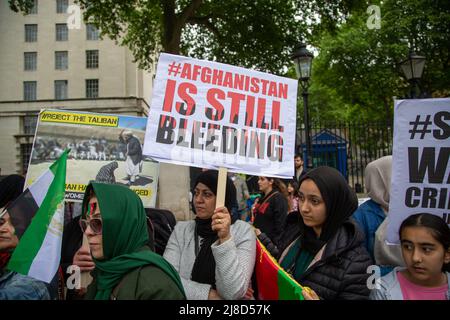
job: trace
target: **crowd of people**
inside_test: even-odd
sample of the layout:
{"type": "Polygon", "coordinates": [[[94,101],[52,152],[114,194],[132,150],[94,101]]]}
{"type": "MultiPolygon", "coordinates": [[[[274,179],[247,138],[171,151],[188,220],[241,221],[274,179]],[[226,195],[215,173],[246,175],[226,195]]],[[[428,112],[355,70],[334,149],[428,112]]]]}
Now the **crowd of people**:
{"type": "Polygon", "coordinates": [[[35,140],[32,158],[33,162],[56,160],[63,152],[67,147],[71,150],[68,156],[69,159],[80,160],[113,161],[125,161],[127,157],[127,142],[123,139],[121,133],[119,141],[110,141],[103,137],[98,138],[93,136],[88,139],[77,139],[79,140],[51,137],[40,137],[35,140]]]}
{"type": "MultiPolygon", "coordinates": [[[[80,299],[119,300],[180,299],[221,300],[258,299],[258,284],[255,279],[256,242],[260,241],[284,270],[296,281],[309,290],[302,290],[305,300],[448,300],[450,296],[450,228],[442,219],[429,213],[418,212],[404,220],[399,229],[400,245],[388,246],[384,241],[389,205],[392,163],[392,156],[384,157],[368,164],[365,173],[367,195],[370,199],[358,207],[357,195],[340,172],[333,168],[324,166],[305,171],[301,155],[295,155],[295,176],[287,180],[261,176],[256,179],[259,195],[253,202],[251,188],[242,176],[230,173],[226,179],[225,202],[223,206],[216,207],[218,174],[216,170],[204,170],[196,177],[192,192],[192,202],[195,219],[177,222],[168,239],[163,253],[159,254],[154,251],[154,236],[157,230],[148,217],[139,196],[123,185],[91,182],[86,189],[83,203],[78,207],[68,205],[70,219],[64,227],[60,269],[51,283],[46,283],[7,269],[8,261],[20,240],[15,234],[13,220],[4,208],[22,193],[24,178],[17,175],[9,176],[0,181],[0,299],[80,299]],[[86,286],[67,288],[67,280],[70,275],[69,267],[74,265],[91,277],[86,286]],[[383,275],[369,286],[369,266],[378,265],[383,275]]],[[[138,169],[133,167],[139,162],[130,160],[130,175],[136,174],[138,169]]]]}

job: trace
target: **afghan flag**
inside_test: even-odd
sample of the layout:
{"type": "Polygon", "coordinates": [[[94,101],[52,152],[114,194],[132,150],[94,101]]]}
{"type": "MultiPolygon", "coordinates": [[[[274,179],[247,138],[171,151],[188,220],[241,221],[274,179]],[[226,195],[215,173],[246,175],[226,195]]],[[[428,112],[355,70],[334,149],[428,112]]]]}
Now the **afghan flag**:
{"type": "Polygon", "coordinates": [[[66,150],[54,163],[7,208],[20,240],[18,245],[14,251],[6,269],[49,283],[54,278],[59,266],[61,253],[62,237],[64,222],[64,203],[67,155],[70,150],[66,150]]]}
{"type": "Polygon", "coordinates": [[[257,248],[255,269],[258,293],[258,299],[263,300],[304,300],[302,292],[305,289],[290,276],[277,262],[271,255],[260,241],[257,238],[257,248]]]}

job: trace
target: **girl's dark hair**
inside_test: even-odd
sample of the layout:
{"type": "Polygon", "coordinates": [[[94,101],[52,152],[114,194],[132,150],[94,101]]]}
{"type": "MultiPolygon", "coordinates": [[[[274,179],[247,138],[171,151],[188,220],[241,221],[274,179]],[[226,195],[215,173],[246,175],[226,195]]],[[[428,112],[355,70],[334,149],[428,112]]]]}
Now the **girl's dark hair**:
{"type": "Polygon", "coordinates": [[[266,179],[271,180],[273,181],[272,188],[278,191],[282,194],[287,198],[288,196],[287,186],[279,179],[278,178],[266,177],[266,179]]]}
{"type": "Polygon", "coordinates": [[[294,190],[293,193],[294,196],[299,197],[299,184],[293,179],[288,182],[288,186],[290,184],[294,190]]]}
{"type": "MultiPolygon", "coordinates": [[[[450,246],[450,229],[447,223],[441,218],[433,214],[425,213],[419,213],[410,216],[402,222],[399,230],[399,234],[400,240],[403,229],[407,227],[425,227],[429,229],[433,237],[439,242],[443,245],[445,251],[449,250],[450,246]]],[[[448,263],[443,265],[443,271],[450,272],[450,263],[448,263]]]]}

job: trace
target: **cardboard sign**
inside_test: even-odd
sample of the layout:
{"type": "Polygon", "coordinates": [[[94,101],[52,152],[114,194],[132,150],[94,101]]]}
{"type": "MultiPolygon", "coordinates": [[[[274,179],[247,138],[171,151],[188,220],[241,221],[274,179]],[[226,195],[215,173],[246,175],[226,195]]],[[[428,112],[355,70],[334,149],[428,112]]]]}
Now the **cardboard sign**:
{"type": "Polygon", "coordinates": [[[146,127],[147,119],[143,117],[139,117],[61,110],[42,109],[40,114],[29,167],[26,180],[26,186],[30,185],[67,148],[71,148],[67,163],[66,194],[64,198],[68,201],[81,202],[83,198],[85,189],[91,180],[107,183],[116,183],[127,185],[140,196],[145,207],[155,207],[159,169],[159,163],[142,155],[142,144],[146,127]]]}
{"type": "Polygon", "coordinates": [[[144,145],[144,154],[163,162],[213,169],[224,167],[230,171],[256,175],[289,178],[293,176],[296,117],[297,80],[295,80],[224,64],[167,54],[160,54],[144,145]]]}
{"type": "Polygon", "coordinates": [[[408,216],[418,213],[430,213],[441,217],[450,224],[450,167],[449,163],[450,149],[450,99],[401,100],[395,101],[392,179],[387,231],[387,243],[399,243],[399,237],[398,232],[401,224],[408,216]]]}

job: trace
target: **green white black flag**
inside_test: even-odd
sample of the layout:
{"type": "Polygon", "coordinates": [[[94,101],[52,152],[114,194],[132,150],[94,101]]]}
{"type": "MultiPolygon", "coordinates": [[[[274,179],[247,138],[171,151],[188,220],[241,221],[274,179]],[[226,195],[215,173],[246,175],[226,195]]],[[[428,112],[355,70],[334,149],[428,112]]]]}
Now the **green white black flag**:
{"type": "MultiPolygon", "coordinates": [[[[8,265],[7,269],[26,275],[45,282],[50,283],[57,271],[60,263],[61,249],[64,220],[64,204],[67,156],[69,150],[67,150],[54,163],[7,208],[13,222],[16,227],[20,241],[13,253],[8,265]],[[18,221],[14,221],[14,216],[19,216],[26,217],[26,215],[16,215],[12,212],[16,210],[22,210],[27,207],[28,218],[32,219],[30,224],[25,230],[21,230],[22,223],[18,221]],[[35,212],[29,212],[30,208],[34,208],[35,212]]],[[[23,222],[24,226],[29,223],[23,222]]]]}

